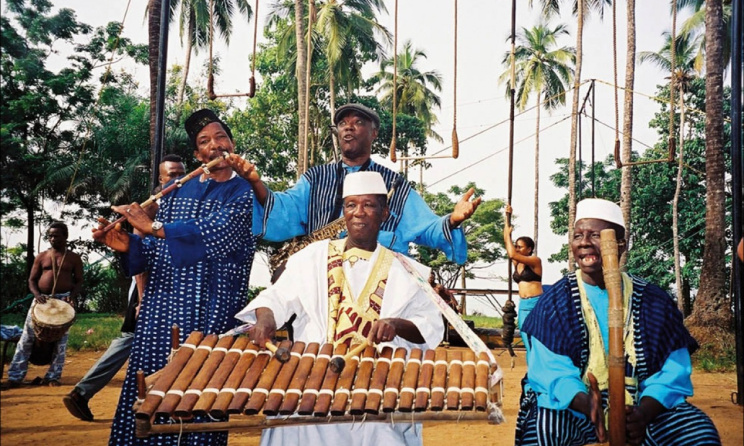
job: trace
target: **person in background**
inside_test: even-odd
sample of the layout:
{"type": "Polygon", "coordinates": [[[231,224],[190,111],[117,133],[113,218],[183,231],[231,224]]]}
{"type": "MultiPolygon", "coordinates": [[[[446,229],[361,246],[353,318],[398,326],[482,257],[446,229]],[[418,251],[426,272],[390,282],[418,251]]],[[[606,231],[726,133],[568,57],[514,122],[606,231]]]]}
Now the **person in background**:
{"type": "MultiPolygon", "coordinates": [[[[95,364],[91,367],[84,377],[76,384],[71,392],[63,398],[63,402],[68,411],[74,416],[84,421],[93,421],[94,417],[89,407],[89,402],[91,398],[108,384],[129,358],[134,337],[134,333],[142,297],[147,279],[147,273],[143,273],[134,277],[129,292],[129,302],[122,327],[120,336],[112,340],[108,348],[95,364]]],[[[185,175],[185,167],[180,156],[173,154],[167,154],[159,166],[159,186],[152,192],[156,193],[171,181],[185,175]]],[[[158,205],[154,204],[147,208],[148,214],[154,219],[158,205]]]]}
{"type": "MultiPolygon", "coordinates": [[[[46,237],[52,247],[39,254],[35,259],[28,280],[29,289],[34,296],[34,302],[31,306],[26,318],[21,339],[17,344],[15,353],[8,371],[8,381],[3,385],[3,389],[19,387],[22,383],[28,370],[28,364],[36,338],[33,326],[32,315],[35,304],[43,304],[49,299],[60,299],[75,307],[83,285],[83,266],[81,257],[67,247],[68,228],[63,222],[54,222],[48,228],[46,237]]],[[[53,348],[52,360],[48,370],[43,378],[38,377],[31,382],[35,385],[61,386],[60,379],[65,362],[68,333],[66,332],[53,348]]]]}
{"type": "Polygon", "coordinates": [[[513,227],[509,223],[509,217],[512,213],[512,207],[507,204],[504,231],[504,241],[508,257],[512,262],[514,269],[512,277],[517,284],[519,293],[518,324],[522,340],[529,356],[529,341],[527,336],[521,329],[528,315],[538,302],[538,298],[543,294],[542,279],[542,260],[534,254],[535,245],[533,240],[526,236],[519,237],[516,242],[512,242],[513,227]]]}

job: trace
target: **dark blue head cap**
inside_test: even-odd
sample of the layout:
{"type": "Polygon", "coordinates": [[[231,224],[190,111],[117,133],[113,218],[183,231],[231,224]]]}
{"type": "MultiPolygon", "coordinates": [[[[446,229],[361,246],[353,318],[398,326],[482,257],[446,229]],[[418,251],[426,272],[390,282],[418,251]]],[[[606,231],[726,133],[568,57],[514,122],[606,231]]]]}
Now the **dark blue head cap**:
{"type": "Polygon", "coordinates": [[[206,126],[214,122],[220,123],[231,140],[234,138],[229,127],[210,109],[202,109],[195,112],[187,118],[184,124],[185,129],[193,146],[196,147],[196,138],[200,131],[206,126]]]}
{"type": "Polygon", "coordinates": [[[334,115],[334,125],[337,125],[340,120],[347,114],[351,112],[355,112],[360,114],[364,116],[374,122],[376,128],[380,128],[380,118],[376,111],[372,109],[361,104],[355,103],[350,103],[342,106],[337,109],[334,115]]]}

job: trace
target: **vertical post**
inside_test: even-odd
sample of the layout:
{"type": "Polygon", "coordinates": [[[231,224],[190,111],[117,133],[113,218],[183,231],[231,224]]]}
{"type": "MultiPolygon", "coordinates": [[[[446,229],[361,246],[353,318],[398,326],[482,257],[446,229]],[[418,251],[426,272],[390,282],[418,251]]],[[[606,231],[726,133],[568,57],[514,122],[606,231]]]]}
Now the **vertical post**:
{"type": "MultiPolygon", "coordinates": [[[[510,103],[509,150],[508,173],[508,184],[507,203],[511,206],[512,196],[512,186],[514,139],[514,128],[515,88],[516,77],[515,72],[515,50],[516,16],[516,0],[512,0],[511,17],[511,50],[510,103]]],[[[512,301],[512,261],[507,260],[508,270],[507,282],[508,286],[508,291],[507,300],[512,301]]],[[[505,218],[511,227],[511,215],[507,214],[505,218]]]]}
{"type": "Polygon", "coordinates": [[[168,36],[169,12],[170,0],[161,0],[161,7],[160,28],[158,60],[157,94],[156,101],[155,134],[152,150],[151,190],[159,185],[159,172],[158,167],[162,159],[164,148],[164,121],[165,97],[167,70],[167,58],[168,36]]]}
{"type": "Polygon", "coordinates": [[[742,161],[742,55],[743,49],[742,40],[744,12],[740,1],[733,1],[732,6],[732,14],[731,39],[732,43],[731,58],[731,123],[732,197],[733,207],[732,211],[733,227],[733,279],[732,283],[734,294],[735,327],[736,331],[737,383],[736,404],[744,406],[744,342],[741,335],[744,325],[742,313],[744,306],[744,299],[742,287],[742,262],[737,259],[736,250],[739,242],[742,238],[742,176],[744,176],[744,165],[742,161]]]}

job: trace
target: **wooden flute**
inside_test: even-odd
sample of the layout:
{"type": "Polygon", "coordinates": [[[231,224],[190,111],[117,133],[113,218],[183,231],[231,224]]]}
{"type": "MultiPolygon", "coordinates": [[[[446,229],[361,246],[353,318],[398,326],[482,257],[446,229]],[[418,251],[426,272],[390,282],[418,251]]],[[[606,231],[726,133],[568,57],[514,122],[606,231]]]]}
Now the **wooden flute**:
{"type": "Polygon", "coordinates": [[[609,354],[608,358],[609,372],[609,424],[608,429],[610,446],[620,446],[626,444],[625,392],[625,359],[623,334],[624,330],[624,318],[622,284],[622,279],[618,263],[618,246],[615,232],[612,228],[600,231],[600,247],[602,259],[603,276],[609,299],[608,319],[609,333],[609,354]]]}
{"type": "MultiPolygon", "coordinates": [[[[204,173],[209,174],[209,169],[217,165],[229,157],[229,153],[223,153],[222,155],[206,164],[203,165],[181,178],[177,179],[169,186],[163,189],[159,192],[149,197],[147,200],[140,204],[143,209],[155,203],[159,199],[165,196],[183,184],[203,174],[204,173]]],[[[126,216],[122,216],[102,229],[104,233],[109,231],[115,227],[119,223],[126,221],[126,216]]]]}

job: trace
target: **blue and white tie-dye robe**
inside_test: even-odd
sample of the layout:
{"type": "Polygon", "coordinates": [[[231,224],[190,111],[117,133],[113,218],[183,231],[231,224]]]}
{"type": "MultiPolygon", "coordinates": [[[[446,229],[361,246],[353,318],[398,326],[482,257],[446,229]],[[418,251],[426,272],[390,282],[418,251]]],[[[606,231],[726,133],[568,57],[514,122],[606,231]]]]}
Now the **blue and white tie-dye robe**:
{"type": "MultiPolygon", "coordinates": [[[[248,182],[234,175],[230,180],[224,182],[192,180],[162,199],[157,218],[164,223],[166,238],[130,236],[129,253],[122,256],[124,269],[129,276],[148,271],[149,277],[140,312],[127,374],[111,431],[109,445],[164,445],[177,444],[178,435],[152,436],[146,439],[135,439],[135,422],[132,408],[136,398],[136,371],[143,370],[146,376],[164,367],[170,352],[171,326],[177,323],[181,334],[181,343],[193,331],[220,334],[236,326],[240,322],[233,317],[246,305],[250,270],[255,250],[255,238],[252,232],[253,192],[248,182]]],[[[200,433],[182,436],[180,445],[223,445],[227,443],[227,433],[200,433]]]]}

